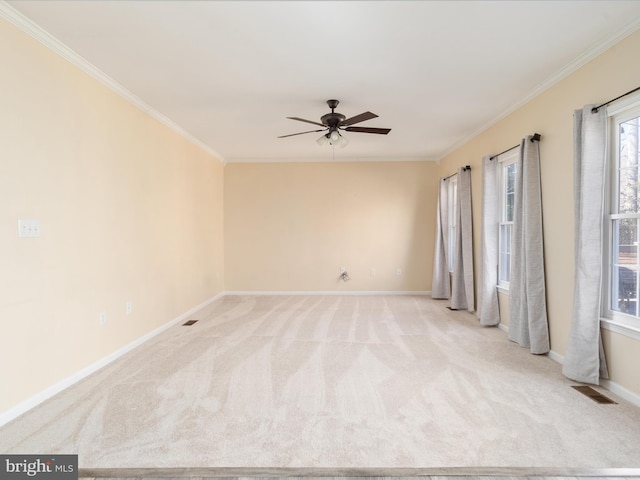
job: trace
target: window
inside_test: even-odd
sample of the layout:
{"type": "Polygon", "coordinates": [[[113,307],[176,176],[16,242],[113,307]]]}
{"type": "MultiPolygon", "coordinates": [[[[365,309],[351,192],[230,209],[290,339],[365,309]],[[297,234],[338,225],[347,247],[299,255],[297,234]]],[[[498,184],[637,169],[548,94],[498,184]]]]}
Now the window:
{"type": "Polygon", "coordinates": [[[608,211],[605,227],[608,240],[605,252],[605,265],[608,276],[605,303],[608,307],[604,315],[610,318],[621,317],[640,317],[638,271],[639,273],[640,207],[639,189],[640,183],[640,148],[639,144],[640,132],[640,106],[636,106],[610,115],[610,157],[608,211]]]}
{"type": "Polygon", "coordinates": [[[516,170],[517,166],[516,162],[519,153],[519,149],[514,149],[497,157],[499,164],[499,199],[498,203],[499,213],[499,247],[498,270],[498,287],[505,289],[509,289],[511,262],[511,244],[514,214],[515,192],[516,170]]]}
{"type": "Polygon", "coordinates": [[[447,188],[448,221],[448,264],[449,272],[453,272],[456,249],[455,250],[456,242],[456,232],[457,218],[456,214],[457,208],[457,174],[455,174],[448,179],[447,188]]]}

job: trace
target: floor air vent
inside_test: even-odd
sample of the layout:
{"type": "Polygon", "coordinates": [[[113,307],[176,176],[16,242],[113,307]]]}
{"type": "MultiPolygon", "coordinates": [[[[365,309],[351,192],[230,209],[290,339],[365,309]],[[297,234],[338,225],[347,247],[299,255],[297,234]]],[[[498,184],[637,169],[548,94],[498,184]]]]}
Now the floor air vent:
{"type": "Polygon", "coordinates": [[[184,326],[191,326],[197,322],[199,320],[189,320],[182,325],[184,326]]]}
{"type": "Polygon", "coordinates": [[[573,386],[571,387],[598,403],[603,404],[616,404],[616,402],[603,395],[591,387],[587,386],[573,386]]]}

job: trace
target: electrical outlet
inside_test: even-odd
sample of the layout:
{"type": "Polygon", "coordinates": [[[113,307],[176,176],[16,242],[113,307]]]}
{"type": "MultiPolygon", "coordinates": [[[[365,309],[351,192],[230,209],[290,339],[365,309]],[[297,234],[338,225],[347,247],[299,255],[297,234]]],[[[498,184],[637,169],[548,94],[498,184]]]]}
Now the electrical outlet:
{"type": "Polygon", "coordinates": [[[346,267],[340,267],[340,274],[342,274],[346,272],[346,267]]]}
{"type": "Polygon", "coordinates": [[[133,302],[130,301],[126,302],[125,307],[126,315],[128,315],[132,314],[132,303],[133,302]]]}
{"type": "Polygon", "coordinates": [[[401,268],[397,268],[396,270],[396,274],[397,276],[401,276],[402,274],[402,270],[401,268]]]}
{"type": "Polygon", "coordinates": [[[107,316],[106,312],[102,311],[104,312],[100,312],[99,317],[99,324],[101,327],[106,325],[107,320],[107,316]]]}
{"type": "Polygon", "coordinates": [[[371,277],[375,277],[376,275],[376,269],[371,267],[370,272],[371,277]]]}

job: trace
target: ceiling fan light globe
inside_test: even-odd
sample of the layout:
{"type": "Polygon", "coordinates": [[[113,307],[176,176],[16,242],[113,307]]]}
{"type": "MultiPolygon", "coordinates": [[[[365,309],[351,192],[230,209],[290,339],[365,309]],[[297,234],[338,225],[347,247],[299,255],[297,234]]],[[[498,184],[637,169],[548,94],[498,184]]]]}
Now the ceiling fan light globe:
{"type": "Polygon", "coordinates": [[[323,146],[329,141],[328,136],[328,134],[324,134],[326,135],[323,135],[319,138],[316,141],[317,144],[322,147],[323,146]]]}
{"type": "Polygon", "coordinates": [[[340,133],[336,130],[335,130],[330,133],[330,141],[332,142],[332,146],[334,144],[338,144],[340,141],[341,137],[340,133]]]}

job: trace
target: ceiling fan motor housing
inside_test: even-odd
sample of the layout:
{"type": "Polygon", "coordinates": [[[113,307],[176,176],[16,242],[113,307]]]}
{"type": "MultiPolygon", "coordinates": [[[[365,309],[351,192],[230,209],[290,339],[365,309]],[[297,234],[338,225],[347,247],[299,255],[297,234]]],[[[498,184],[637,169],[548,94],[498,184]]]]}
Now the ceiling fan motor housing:
{"type": "Polygon", "coordinates": [[[321,118],[321,123],[327,126],[331,129],[337,128],[340,124],[342,122],[346,119],[345,115],[338,113],[331,112],[333,113],[324,114],[321,118]]]}
{"type": "Polygon", "coordinates": [[[331,112],[331,113],[326,114],[321,117],[321,123],[329,127],[330,132],[338,129],[339,125],[346,119],[345,115],[339,113],[335,113],[334,109],[338,107],[339,101],[334,99],[326,100],[331,112]]]}

